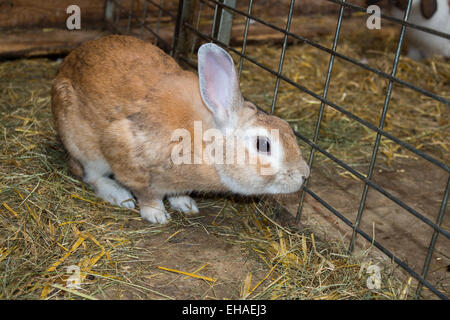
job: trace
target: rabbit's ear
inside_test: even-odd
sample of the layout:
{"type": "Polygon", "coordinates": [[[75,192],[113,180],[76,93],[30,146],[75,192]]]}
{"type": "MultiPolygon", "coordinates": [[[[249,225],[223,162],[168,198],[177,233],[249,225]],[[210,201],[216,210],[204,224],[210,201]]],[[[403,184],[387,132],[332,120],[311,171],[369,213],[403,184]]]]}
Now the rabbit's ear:
{"type": "Polygon", "coordinates": [[[421,0],[420,6],[421,12],[424,17],[424,18],[429,19],[432,17],[437,10],[437,0],[421,0]]]}
{"type": "Polygon", "coordinates": [[[198,71],[201,96],[205,104],[213,114],[216,122],[220,129],[229,128],[235,128],[237,119],[237,109],[242,105],[243,101],[242,95],[239,88],[238,80],[233,61],[230,55],[224,50],[218,46],[212,43],[207,43],[200,47],[198,53],[198,71]]]}

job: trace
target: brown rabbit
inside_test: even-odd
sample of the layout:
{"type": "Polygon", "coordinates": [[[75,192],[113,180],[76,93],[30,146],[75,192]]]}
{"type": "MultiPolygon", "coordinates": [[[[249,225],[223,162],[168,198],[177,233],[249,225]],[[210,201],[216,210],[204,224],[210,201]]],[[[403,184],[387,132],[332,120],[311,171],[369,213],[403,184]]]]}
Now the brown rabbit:
{"type": "Polygon", "coordinates": [[[297,191],[309,174],[309,169],[302,156],[291,128],[285,121],[257,110],[255,106],[243,100],[232,59],[223,49],[211,43],[201,46],[198,53],[199,75],[181,69],[175,61],[158,48],[134,37],[113,35],[85,43],[68,55],[61,66],[52,88],[52,108],[57,131],[69,155],[69,165],[71,172],[93,187],[98,197],[117,205],[134,208],[133,193],[138,200],[141,216],[152,223],[166,223],[170,217],[164,208],[163,199],[166,195],[172,208],[185,212],[198,212],[195,201],[187,195],[192,191],[209,192],[234,192],[242,194],[288,193],[297,191]],[[214,132],[214,142],[224,142],[227,161],[216,161],[223,148],[211,148],[212,138],[203,135],[214,132]],[[229,153],[229,145],[241,151],[229,153]],[[238,161],[241,155],[254,161],[238,161]],[[177,161],[181,153],[186,161],[177,161]]]}

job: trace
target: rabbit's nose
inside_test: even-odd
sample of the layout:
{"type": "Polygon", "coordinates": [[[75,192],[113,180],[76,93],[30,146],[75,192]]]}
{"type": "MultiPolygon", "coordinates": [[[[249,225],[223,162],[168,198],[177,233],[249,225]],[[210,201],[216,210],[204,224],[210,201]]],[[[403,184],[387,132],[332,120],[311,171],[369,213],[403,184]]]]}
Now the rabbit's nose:
{"type": "Polygon", "coordinates": [[[302,159],[301,163],[300,164],[300,173],[303,178],[303,179],[307,179],[309,177],[310,173],[310,169],[306,162],[302,159]]]}

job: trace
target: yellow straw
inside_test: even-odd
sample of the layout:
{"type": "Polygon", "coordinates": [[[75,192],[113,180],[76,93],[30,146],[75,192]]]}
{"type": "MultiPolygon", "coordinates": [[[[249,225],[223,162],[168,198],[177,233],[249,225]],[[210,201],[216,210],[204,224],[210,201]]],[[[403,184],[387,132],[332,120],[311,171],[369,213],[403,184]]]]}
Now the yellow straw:
{"type": "Polygon", "coordinates": [[[68,257],[74,252],[75,252],[78,247],[84,242],[86,238],[82,237],[80,237],[72,247],[69,252],[68,252],[61,258],[56,261],[52,266],[47,269],[47,272],[50,272],[55,270],[57,266],[58,266],[68,257]]]}
{"type": "Polygon", "coordinates": [[[174,269],[167,268],[159,266],[158,265],[158,269],[159,269],[172,272],[181,274],[192,277],[201,279],[212,282],[214,282],[218,279],[211,278],[204,276],[199,275],[192,273],[182,271],[174,269]]]}
{"type": "Polygon", "coordinates": [[[18,214],[10,207],[9,206],[9,205],[4,202],[3,201],[3,206],[15,216],[18,217],[18,214]]]}

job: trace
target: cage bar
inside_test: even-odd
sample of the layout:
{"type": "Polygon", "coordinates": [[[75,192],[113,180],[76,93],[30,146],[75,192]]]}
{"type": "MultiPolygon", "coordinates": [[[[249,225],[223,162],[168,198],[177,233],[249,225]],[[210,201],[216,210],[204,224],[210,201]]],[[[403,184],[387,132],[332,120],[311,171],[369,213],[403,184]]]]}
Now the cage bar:
{"type": "MultiPolygon", "coordinates": [[[[341,5],[338,18],[332,49],[334,51],[336,51],[338,43],[341,27],[344,10],[344,6],[341,5]]],[[[328,90],[330,82],[331,75],[334,63],[335,55],[331,54],[330,57],[328,69],[326,78],[324,86],[323,97],[325,99],[327,98],[328,90]]],[[[318,138],[319,134],[324,111],[325,109],[325,103],[321,102],[317,120],[314,134],[313,141],[316,145],[318,138]]],[[[304,190],[302,190],[299,205],[297,210],[296,221],[298,221],[301,219],[301,215],[303,208],[304,199],[306,194],[304,190]]],[[[312,147],[310,153],[308,161],[308,165],[311,171],[312,169],[312,164],[316,149],[312,147]]],[[[309,183],[309,178],[303,184],[307,187],[309,183]]]]}
{"type": "MultiPolygon", "coordinates": [[[[388,87],[382,112],[378,128],[381,130],[383,130],[387,114],[393,88],[393,82],[389,81],[388,87]]],[[[401,51],[402,44],[404,39],[406,26],[402,25],[399,39],[392,69],[391,76],[395,77],[397,70],[399,60],[401,51]]],[[[376,159],[378,152],[381,139],[381,136],[378,132],[377,134],[368,170],[367,179],[372,179],[373,172],[375,165],[376,159]]],[[[359,226],[361,220],[365,205],[369,186],[367,182],[364,187],[361,200],[356,219],[355,226],[359,226]]],[[[350,244],[349,248],[349,252],[353,252],[357,234],[354,230],[350,244]]],[[[407,7],[405,11],[403,20],[407,22],[411,7],[412,1],[408,1],[407,7]]]]}
{"type": "MultiPolygon", "coordinates": [[[[217,39],[223,43],[229,45],[231,36],[232,25],[233,21],[233,12],[231,12],[227,10],[222,10],[220,20],[219,26],[218,28],[217,39]]],[[[223,0],[225,5],[235,8],[236,4],[236,0],[223,0]]]]}
{"type": "MultiPolygon", "coordinates": [[[[284,34],[283,44],[282,46],[282,50],[279,63],[278,74],[282,74],[283,67],[288,36],[287,34],[284,34]]],[[[275,106],[276,104],[279,87],[280,82],[280,78],[281,77],[277,76],[272,102],[271,111],[272,115],[274,112],[275,106]]],[[[295,0],[291,0],[290,3],[288,16],[286,24],[286,31],[289,31],[290,28],[294,5],[295,4],[295,0]]]]}
{"type": "Polygon", "coordinates": [[[115,2],[114,0],[106,0],[105,7],[105,21],[112,23],[114,20],[115,2]]]}

